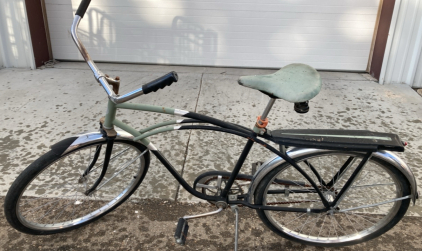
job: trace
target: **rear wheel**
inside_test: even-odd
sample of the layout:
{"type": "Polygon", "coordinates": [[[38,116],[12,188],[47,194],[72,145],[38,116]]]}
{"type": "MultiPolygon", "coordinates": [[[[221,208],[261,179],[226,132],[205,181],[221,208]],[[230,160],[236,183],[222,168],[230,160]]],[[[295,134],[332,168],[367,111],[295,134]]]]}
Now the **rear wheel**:
{"type": "Polygon", "coordinates": [[[17,230],[30,234],[51,234],[70,230],[81,226],[100,218],[120,205],[133,193],[142,181],[148,169],[150,158],[149,152],[146,147],[138,143],[130,141],[115,140],[108,168],[104,177],[100,179],[107,142],[99,142],[86,146],[78,148],[62,156],[57,155],[51,151],[40,157],[21,173],[12,185],[5,198],[5,214],[8,221],[17,230]],[[91,193],[87,193],[99,179],[101,181],[91,193]]]}
{"type": "MultiPolygon", "coordinates": [[[[410,200],[407,196],[410,194],[409,186],[403,174],[389,164],[374,156],[366,164],[338,206],[331,211],[317,214],[311,213],[305,213],[257,210],[258,214],[264,223],[272,230],[283,237],[309,245],[326,246],[341,246],[350,245],[366,241],[381,235],[393,227],[404,215],[408,208],[410,200]]],[[[313,209],[324,208],[320,198],[313,187],[309,183],[297,170],[288,163],[284,163],[273,170],[265,176],[259,184],[254,196],[255,204],[283,207],[313,209]]],[[[329,203],[333,201],[362,159],[364,154],[336,151],[323,151],[311,153],[296,160],[298,164],[315,182],[329,203]],[[337,173],[339,169],[343,169],[343,173],[337,173]],[[312,169],[317,170],[317,175],[312,169]]]]}

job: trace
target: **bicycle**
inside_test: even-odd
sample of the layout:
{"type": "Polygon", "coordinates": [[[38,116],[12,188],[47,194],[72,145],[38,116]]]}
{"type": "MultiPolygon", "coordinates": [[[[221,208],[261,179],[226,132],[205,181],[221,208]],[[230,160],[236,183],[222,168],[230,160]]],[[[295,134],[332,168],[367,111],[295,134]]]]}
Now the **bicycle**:
{"type": "Polygon", "coordinates": [[[415,204],[418,194],[415,177],[409,167],[392,152],[403,152],[405,145],[396,134],[351,130],[269,130],[267,117],[276,99],[283,99],[294,104],[294,110],[299,113],[309,112],[309,101],[319,93],[322,84],[318,71],[304,64],[287,65],[272,75],[240,77],[238,84],[261,91],[271,99],[252,129],[185,110],[141,104],[125,103],[133,98],[162,89],[178,81],[176,72],[171,72],[129,93],[119,96],[120,79],[108,77],[99,70],[78,37],[77,29],[91,1],[82,0],[74,18],[71,33],[76,45],[98,81],[109,97],[106,115],[100,119],[100,131],[80,135],[62,140],[51,147],[51,151],[43,155],[22,172],[14,182],[6,195],[4,208],[6,217],[11,226],[24,233],[40,235],[59,233],[80,227],[100,218],[115,209],[132,195],[141,183],[147,173],[152,153],[188,192],[215,205],[217,210],[209,213],[180,217],[174,238],[178,244],[185,244],[189,229],[188,220],[216,214],[231,206],[236,215],[235,250],[237,246],[238,206],[245,206],[256,210],[260,218],[267,227],[282,237],[309,245],[326,246],[345,246],[367,241],[381,235],[396,225],[405,214],[411,201],[415,204]],[[231,134],[247,140],[232,172],[210,171],[198,175],[191,187],[164,156],[147,138],[153,135],[176,130],[199,130],[214,131],[231,134]],[[162,122],[138,131],[116,118],[116,109],[131,109],[182,116],[184,119],[162,122]],[[252,147],[256,143],[277,155],[263,163],[257,163],[252,175],[239,173],[252,147]],[[271,141],[280,146],[278,150],[263,140],[271,141]],[[115,131],[115,125],[124,131],[115,131]]]}

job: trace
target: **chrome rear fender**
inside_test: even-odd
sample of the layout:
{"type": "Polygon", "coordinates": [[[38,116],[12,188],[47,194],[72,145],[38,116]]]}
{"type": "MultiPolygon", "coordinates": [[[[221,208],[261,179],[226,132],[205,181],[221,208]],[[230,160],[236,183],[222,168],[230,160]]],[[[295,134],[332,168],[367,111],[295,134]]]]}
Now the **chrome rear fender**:
{"type": "MultiPolygon", "coordinates": [[[[71,137],[61,141],[52,146],[51,147],[52,150],[56,152],[56,154],[61,155],[63,155],[79,147],[80,147],[94,143],[101,142],[106,140],[102,133],[98,132],[91,132],[83,134],[82,134],[71,137]]],[[[124,140],[133,141],[133,136],[130,134],[124,131],[117,131],[117,135],[116,139],[124,140]]]]}
{"type": "MultiPolygon", "coordinates": [[[[390,164],[402,173],[407,179],[410,185],[411,193],[411,198],[414,205],[418,197],[417,184],[414,176],[410,168],[397,156],[391,152],[387,151],[381,151],[373,153],[373,155],[390,164]]],[[[252,198],[258,185],[263,178],[270,172],[278,166],[285,163],[285,160],[278,156],[271,158],[261,165],[258,171],[254,175],[252,179],[251,184],[249,188],[249,193],[248,202],[252,204],[252,198]]],[[[316,149],[300,148],[291,148],[287,153],[289,157],[293,159],[297,158],[313,153],[326,153],[333,152],[333,150],[316,149]]]]}

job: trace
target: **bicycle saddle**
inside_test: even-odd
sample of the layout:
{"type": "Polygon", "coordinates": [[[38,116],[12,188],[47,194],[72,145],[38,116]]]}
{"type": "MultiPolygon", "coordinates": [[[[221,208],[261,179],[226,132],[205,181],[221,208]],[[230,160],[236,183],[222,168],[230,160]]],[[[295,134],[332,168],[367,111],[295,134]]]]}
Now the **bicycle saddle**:
{"type": "Polygon", "coordinates": [[[322,82],[319,73],[312,67],[305,64],[294,63],[296,64],[291,64],[284,67],[272,74],[266,75],[243,76],[239,78],[238,83],[243,86],[259,90],[273,98],[283,99],[290,102],[295,103],[304,102],[309,100],[316,96],[320,91],[322,82]]]}

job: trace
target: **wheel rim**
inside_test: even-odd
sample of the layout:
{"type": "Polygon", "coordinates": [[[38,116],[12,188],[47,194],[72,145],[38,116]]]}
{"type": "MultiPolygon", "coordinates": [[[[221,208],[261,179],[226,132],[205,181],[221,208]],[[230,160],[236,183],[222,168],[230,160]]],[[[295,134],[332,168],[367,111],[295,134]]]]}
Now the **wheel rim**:
{"type": "Polygon", "coordinates": [[[144,172],[145,160],[140,149],[130,144],[115,142],[109,166],[106,174],[94,192],[88,196],[84,194],[96,181],[101,170],[106,145],[104,144],[99,158],[89,174],[85,178],[81,178],[84,170],[89,166],[95,152],[97,144],[75,150],[56,160],[45,168],[25,187],[18,200],[16,209],[18,218],[22,224],[32,229],[46,231],[68,228],[85,223],[107,212],[128,196],[136,187],[144,172]]]}
{"type": "MultiPolygon", "coordinates": [[[[329,244],[351,242],[361,239],[378,231],[390,222],[400,209],[401,201],[397,201],[376,206],[345,211],[365,205],[372,205],[402,196],[402,188],[399,181],[389,168],[371,160],[364,168],[342,202],[340,202],[338,210],[334,210],[332,214],[315,214],[268,211],[263,211],[273,226],[292,238],[314,243],[329,244]]],[[[268,205],[283,204],[278,206],[309,208],[323,208],[318,195],[312,192],[312,188],[297,181],[307,182],[303,178],[299,180],[294,178],[299,177],[298,172],[287,164],[281,171],[276,174],[268,184],[264,191],[263,204],[268,205]],[[277,184],[276,178],[294,180],[296,185],[277,184]]],[[[319,171],[322,180],[328,179],[330,171],[335,175],[335,164],[344,163],[349,156],[358,159],[349,168],[338,182],[336,187],[324,187],[321,181],[316,182],[328,201],[333,200],[348,178],[362,159],[361,155],[348,156],[344,154],[336,153],[336,157],[331,153],[306,158],[307,163],[302,159],[298,165],[307,172],[314,180],[318,180],[311,170],[310,165],[319,171]]]]}

